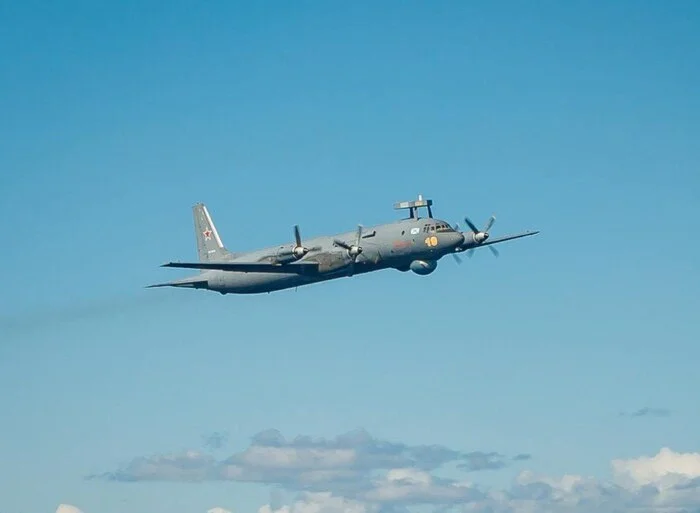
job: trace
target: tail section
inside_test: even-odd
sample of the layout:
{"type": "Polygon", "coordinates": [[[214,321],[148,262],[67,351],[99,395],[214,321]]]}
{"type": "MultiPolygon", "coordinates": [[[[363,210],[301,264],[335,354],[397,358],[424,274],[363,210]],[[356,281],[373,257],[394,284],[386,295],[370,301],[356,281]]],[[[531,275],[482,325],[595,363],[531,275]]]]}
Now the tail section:
{"type": "Polygon", "coordinates": [[[226,260],[233,254],[225,248],[206,206],[202,203],[198,203],[193,206],[193,212],[195,231],[199,261],[204,262],[226,260]]]}

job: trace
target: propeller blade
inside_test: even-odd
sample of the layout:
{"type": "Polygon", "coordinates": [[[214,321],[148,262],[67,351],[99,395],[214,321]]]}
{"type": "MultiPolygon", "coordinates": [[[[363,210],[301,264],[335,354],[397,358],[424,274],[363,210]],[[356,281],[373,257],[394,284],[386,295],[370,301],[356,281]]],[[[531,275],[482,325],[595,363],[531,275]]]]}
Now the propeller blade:
{"type": "Polygon", "coordinates": [[[500,254],[496,248],[490,245],[488,247],[491,251],[495,257],[499,257],[500,255],[500,254]]]}
{"type": "Polygon", "coordinates": [[[465,216],[464,220],[466,223],[474,233],[478,233],[479,231],[474,224],[470,221],[468,217],[465,216]]]}
{"type": "Polygon", "coordinates": [[[474,248],[472,248],[467,251],[467,256],[470,258],[472,258],[474,254],[474,248]]]}
{"type": "Polygon", "coordinates": [[[453,257],[457,264],[461,265],[462,264],[462,260],[457,254],[453,253],[452,252],[452,257],[453,257]]]}
{"type": "Polygon", "coordinates": [[[363,228],[362,225],[358,225],[356,241],[356,246],[360,246],[363,228]]]}
{"type": "Polygon", "coordinates": [[[334,239],[334,243],[339,246],[345,249],[349,250],[352,246],[343,241],[338,239],[334,239]]]}
{"type": "Polygon", "coordinates": [[[294,232],[295,236],[296,246],[299,247],[302,245],[301,240],[299,227],[300,226],[296,225],[294,227],[294,232]]]}
{"type": "Polygon", "coordinates": [[[495,216],[492,215],[489,219],[487,223],[487,224],[483,230],[483,232],[488,232],[489,230],[492,226],[495,220],[495,216]]]}

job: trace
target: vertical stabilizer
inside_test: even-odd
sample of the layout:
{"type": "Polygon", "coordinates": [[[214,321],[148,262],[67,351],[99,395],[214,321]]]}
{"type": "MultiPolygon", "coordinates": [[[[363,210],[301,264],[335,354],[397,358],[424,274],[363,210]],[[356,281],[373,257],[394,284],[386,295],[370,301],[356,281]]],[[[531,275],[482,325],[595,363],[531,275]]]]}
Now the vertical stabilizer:
{"type": "Polygon", "coordinates": [[[198,203],[193,206],[193,212],[198,254],[200,262],[217,261],[225,260],[232,255],[224,246],[206,206],[202,203],[198,203]]]}

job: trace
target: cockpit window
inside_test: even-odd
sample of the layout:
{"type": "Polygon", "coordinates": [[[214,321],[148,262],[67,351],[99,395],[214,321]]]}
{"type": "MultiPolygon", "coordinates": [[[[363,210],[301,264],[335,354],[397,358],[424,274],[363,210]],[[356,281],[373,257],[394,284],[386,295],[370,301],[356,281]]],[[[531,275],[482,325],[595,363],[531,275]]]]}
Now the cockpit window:
{"type": "Polygon", "coordinates": [[[423,226],[423,232],[427,233],[430,232],[454,232],[454,230],[449,224],[445,223],[438,223],[434,224],[427,224],[423,226]]]}

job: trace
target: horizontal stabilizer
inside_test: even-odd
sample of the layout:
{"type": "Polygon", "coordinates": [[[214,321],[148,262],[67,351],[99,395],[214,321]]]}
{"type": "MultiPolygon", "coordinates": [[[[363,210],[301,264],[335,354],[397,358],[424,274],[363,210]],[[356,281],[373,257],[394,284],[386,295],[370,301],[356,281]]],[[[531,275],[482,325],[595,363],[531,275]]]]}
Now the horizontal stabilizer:
{"type": "Polygon", "coordinates": [[[299,262],[287,264],[276,264],[252,262],[171,262],[161,265],[161,267],[216,270],[239,272],[271,273],[294,274],[310,274],[318,271],[319,264],[314,262],[299,262]]]}
{"type": "Polygon", "coordinates": [[[517,234],[511,235],[495,238],[491,238],[478,245],[480,246],[485,246],[503,242],[516,239],[534,235],[541,233],[538,231],[530,231],[517,234]]]}

